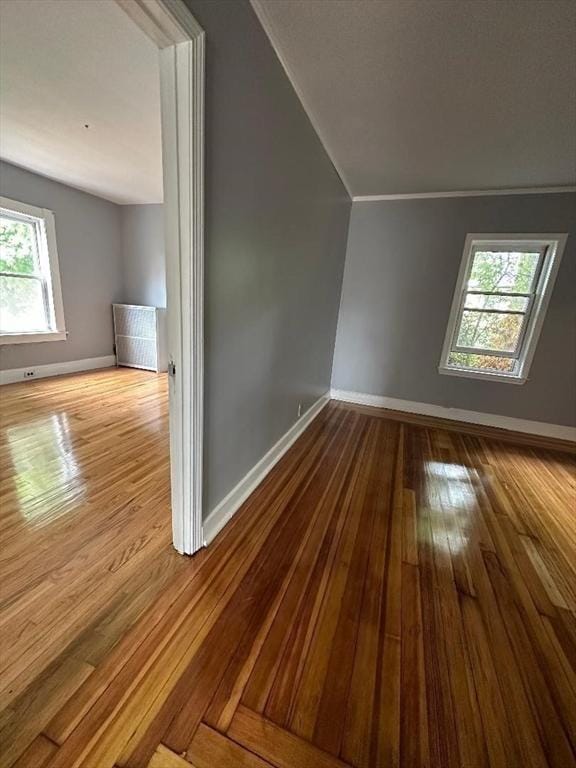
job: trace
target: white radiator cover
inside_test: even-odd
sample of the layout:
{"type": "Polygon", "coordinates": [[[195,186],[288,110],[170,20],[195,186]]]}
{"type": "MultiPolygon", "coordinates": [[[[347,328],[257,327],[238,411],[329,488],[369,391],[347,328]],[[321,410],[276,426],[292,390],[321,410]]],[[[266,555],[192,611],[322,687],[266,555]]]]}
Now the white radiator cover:
{"type": "Polygon", "coordinates": [[[138,368],[159,372],[167,370],[167,345],[166,308],[126,304],[113,304],[113,311],[117,365],[138,368]]]}

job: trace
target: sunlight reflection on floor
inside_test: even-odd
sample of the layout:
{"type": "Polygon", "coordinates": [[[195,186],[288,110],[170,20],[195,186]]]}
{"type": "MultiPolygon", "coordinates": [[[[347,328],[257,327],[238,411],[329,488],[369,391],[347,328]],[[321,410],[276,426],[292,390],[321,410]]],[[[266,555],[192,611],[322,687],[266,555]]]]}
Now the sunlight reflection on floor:
{"type": "Polygon", "coordinates": [[[434,524],[434,546],[454,555],[466,549],[469,543],[470,534],[478,519],[478,498],[472,483],[469,468],[460,464],[429,460],[424,463],[424,475],[426,479],[425,494],[428,498],[431,510],[431,514],[444,530],[439,535],[434,524]]]}
{"type": "Polygon", "coordinates": [[[46,513],[58,503],[69,501],[72,495],[76,500],[83,495],[82,486],[82,472],[76,457],[69,426],[68,415],[64,412],[52,414],[44,418],[11,427],[6,430],[6,437],[9,453],[14,469],[12,480],[18,498],[20,511],[26,518],[46,513]]]}

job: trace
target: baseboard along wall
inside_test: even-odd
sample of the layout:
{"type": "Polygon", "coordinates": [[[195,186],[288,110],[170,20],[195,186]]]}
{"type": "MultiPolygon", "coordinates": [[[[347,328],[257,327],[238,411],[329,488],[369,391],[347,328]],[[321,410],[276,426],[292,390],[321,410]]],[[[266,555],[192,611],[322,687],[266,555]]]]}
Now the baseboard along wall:
{"type": "Polygon", "coordinates": [[[355,392],[339,390],[332,390],[317,401],[285,434],[210,513],[203,524],[204,545],[208,545],[225,525],[230,521],[234,514],[331,399],[356,404],[444,419],[545,437],[566,441],[576,442],[576,428],[483,413],[355,392]]]}
{"type": "MultiPolygon", "coordinates": [[[[328,403],[332,399],[344,402],[445,419],[563,440],[576,442],[576,428],[440,406],[436,405],[362,393],[334,389],[322,396],[310,407],[210,513],[203,523],[203,537],[205,545],[209,544],[309,425],[328,403]]],[[[114,366],[117,362],[114,355],[0,371],[0,385],[114,366]],[[30,371],[34,372],[33,376],[25,376],[30,371]]]]}
{"type": "Polygon", "coordinates": [[[331,396],[327,393],[315,402],[294,424],[209,514],[203,524],[203,533],[205,545],[209,544],[283,456],[297,439],[327,404],[331,396]]]}
{"type": "Polygon", "coordinates": [[[0,371],[0,385],[32,380],[102,368],[112,367],[116,365],[116,358],[114,354],[106,356],[42,365],[33,365],[23,368],[3,370],[0,371]]]}
{"type": "Polygon", "coordinates": [[[445,407],[436,405],[350,391],[339,390],[333,389],[331,393],[331,399],[355,404],[375,407],[473,424],[563,440],[576,442],[576,427],[572,427],[552,424],[454,408],[445,407]]]}

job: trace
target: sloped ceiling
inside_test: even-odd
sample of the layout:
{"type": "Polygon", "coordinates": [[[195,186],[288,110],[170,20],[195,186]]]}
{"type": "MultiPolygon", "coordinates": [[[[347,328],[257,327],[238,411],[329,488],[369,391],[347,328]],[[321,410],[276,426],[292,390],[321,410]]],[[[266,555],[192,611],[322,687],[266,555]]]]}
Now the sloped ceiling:
{"type": "Polygon", "coordinates": [[[113,0],[0,0],[0,156],[5,160],[118,203],[150,203],[162,201],[162,170],[158,49],[127,16],[113,0]]]}
{"type": "Polygon", "coordinates": [[[571,0],[253,0],[252,4],[269,35],[329,153],[353,196],[572,185],[576,183],[576,3],[571,0]]]}

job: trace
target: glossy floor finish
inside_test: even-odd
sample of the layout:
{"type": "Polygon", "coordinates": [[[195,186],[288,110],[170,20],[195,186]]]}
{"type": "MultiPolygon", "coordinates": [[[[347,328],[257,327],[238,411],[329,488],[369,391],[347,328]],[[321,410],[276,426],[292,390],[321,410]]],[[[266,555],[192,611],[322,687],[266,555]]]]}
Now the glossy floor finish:
{"type": "Polygon", "coordinates": [[[0,765],[8,765],[42,726],[47,715],[81,684],[129,625],[135,621],[174,574],[186,567],[186,561],[171,549],[166,378],[130,369],[112,369],[0,387],[0,708],[0,765]]]}
{"type": "MultiPolygon", "coordinates": [[[[3,727],[20,744],[2,764],[37,768],[116,767],[189,768],[309,768],[415,766],[447,767],[574,766],[576,737],[576,637],[575,610],[576,492],[573,456],[388,418],[377,411],[330,403],[208,549],[187,560],[140,619],[119,633],[112,647],[101,650],[91,638],[74,642],[10,706],[3,727]]],[[[134,485],[148,482],[149,472],[135,473],[134,485]]]]}

